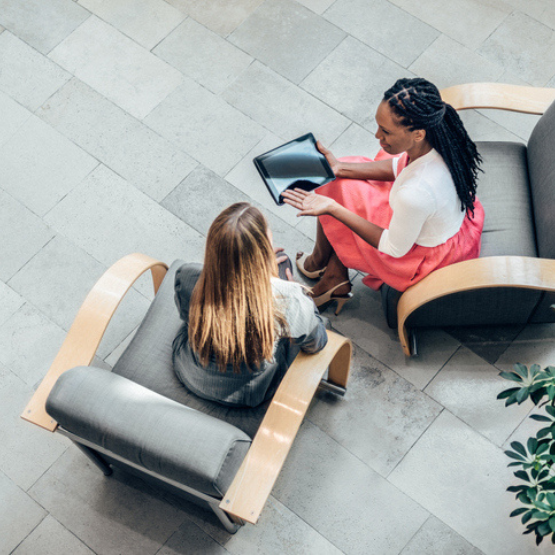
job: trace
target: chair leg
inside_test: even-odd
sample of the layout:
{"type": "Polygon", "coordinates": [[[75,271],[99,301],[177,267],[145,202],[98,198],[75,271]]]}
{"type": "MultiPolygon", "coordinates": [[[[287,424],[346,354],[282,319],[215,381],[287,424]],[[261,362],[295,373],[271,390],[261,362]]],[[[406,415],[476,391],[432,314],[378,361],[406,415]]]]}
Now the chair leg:
{"type": "Polygon", "coordinates": [[[110,476],[113,472],[112,468],[108,465],[104,459],[95,451],[77,442],[72,442],[103,472],[104,476],[110,476]]]}
{"type": "Polygon", "coordinates": [[[411,356],[416,357],[418,356],[417,340],[415,331],[414,329],[410,331],[410,342],[411,356]]]}
{"type": "Polygon", "coordinates": [[[209,503],[210,507],[216,515],[226,530],[229,534],[234,534],[244,525],[244,521],[235,518],[225,512],[216,505],[209,503]]]}

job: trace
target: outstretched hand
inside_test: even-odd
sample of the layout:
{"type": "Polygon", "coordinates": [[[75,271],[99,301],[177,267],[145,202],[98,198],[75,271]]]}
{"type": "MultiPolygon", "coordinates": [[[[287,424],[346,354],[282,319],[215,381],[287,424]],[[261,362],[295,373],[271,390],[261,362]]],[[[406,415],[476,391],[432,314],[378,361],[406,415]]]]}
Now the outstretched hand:
{"type": "Polygon", "coordinates": [[[302,189],[296,188],[292,190],[285,190],[282,194],[285,203],[299,210],[298,216],[318,216],[328,214],[330,214],[334,206],[337,205],[336,201],[327,197],[312,192],[308,192],[302,189]]]}

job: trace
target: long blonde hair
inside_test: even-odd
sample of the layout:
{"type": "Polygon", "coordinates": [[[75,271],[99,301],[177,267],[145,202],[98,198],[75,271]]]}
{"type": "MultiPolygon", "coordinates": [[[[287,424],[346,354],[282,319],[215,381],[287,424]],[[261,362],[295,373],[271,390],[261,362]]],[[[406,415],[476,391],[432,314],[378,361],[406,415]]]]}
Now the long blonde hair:
{"type": "Polygon", "coordinates": [[[274,305],[270,278],[277,275],[276,258],[268,234],[268,224],[260,211],[247,202],[232,204],[216,218],[209,229],[205,251],[204,266],[191,298],[189,317],[189,339],[191,347],[197,354],[202,365],[206,367],[213,356],[221,371],[225,371],[227,364],[232,364],[235,372],[239,372],[242,363],[246,363],[249,368],[272,358],[276,332],[282,334],[287,326],[284,318],[274,305]]]}

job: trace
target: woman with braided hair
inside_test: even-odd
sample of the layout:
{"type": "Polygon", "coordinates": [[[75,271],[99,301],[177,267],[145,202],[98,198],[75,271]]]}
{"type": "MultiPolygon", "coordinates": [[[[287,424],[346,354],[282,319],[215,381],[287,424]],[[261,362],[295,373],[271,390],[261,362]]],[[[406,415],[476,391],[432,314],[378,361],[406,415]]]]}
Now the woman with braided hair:
{"type": "Polygon", "coordinates": [[[377,290],[385,283],[402,292],[436,269],[478,256],[485,213],[476,196],[476,184],[481,158],[454,108],[443,102],[437,88],[423,78],[399,79],[384,95],[375,116],[378,128],[375,135],[382,148],[374,160],[361,157],[335,158],[331,152],[318,143],[318,147],[326,157],[337,179],[311,193],[298,189],[284,192],[285,202],[299,209],[299,216],[318,216],[316,244],[311,255],[297,253],[297,267],[307,277],[320,280],[311,291],[316,305],[321,306],[332,300],[337,300],[336,315],[351,296],[348,267],[366,273],[363,283],[377,290]]]}

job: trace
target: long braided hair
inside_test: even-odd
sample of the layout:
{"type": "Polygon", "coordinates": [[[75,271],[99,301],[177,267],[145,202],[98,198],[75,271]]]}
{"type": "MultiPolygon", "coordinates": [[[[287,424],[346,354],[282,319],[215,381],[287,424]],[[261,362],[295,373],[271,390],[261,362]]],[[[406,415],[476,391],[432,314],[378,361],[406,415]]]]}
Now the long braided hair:
{"type": "Polygon", "coordinates": [[[426,131],[426,138],[432,147],[441,155],[449,170],[455,185],[458,196],[461,202],[461,211],[466,210],[469,217],[474,215],[474,203],[476,196],[477,177],[482,159],[474,143],[470,138],[456,110],[450,105],[443,102],[436,86],[423,78],[401,78],[384,93],[383,101],[388,103],[393,112],[399,119],[399,123],[411,131],[422,129],[426,131]]]}

